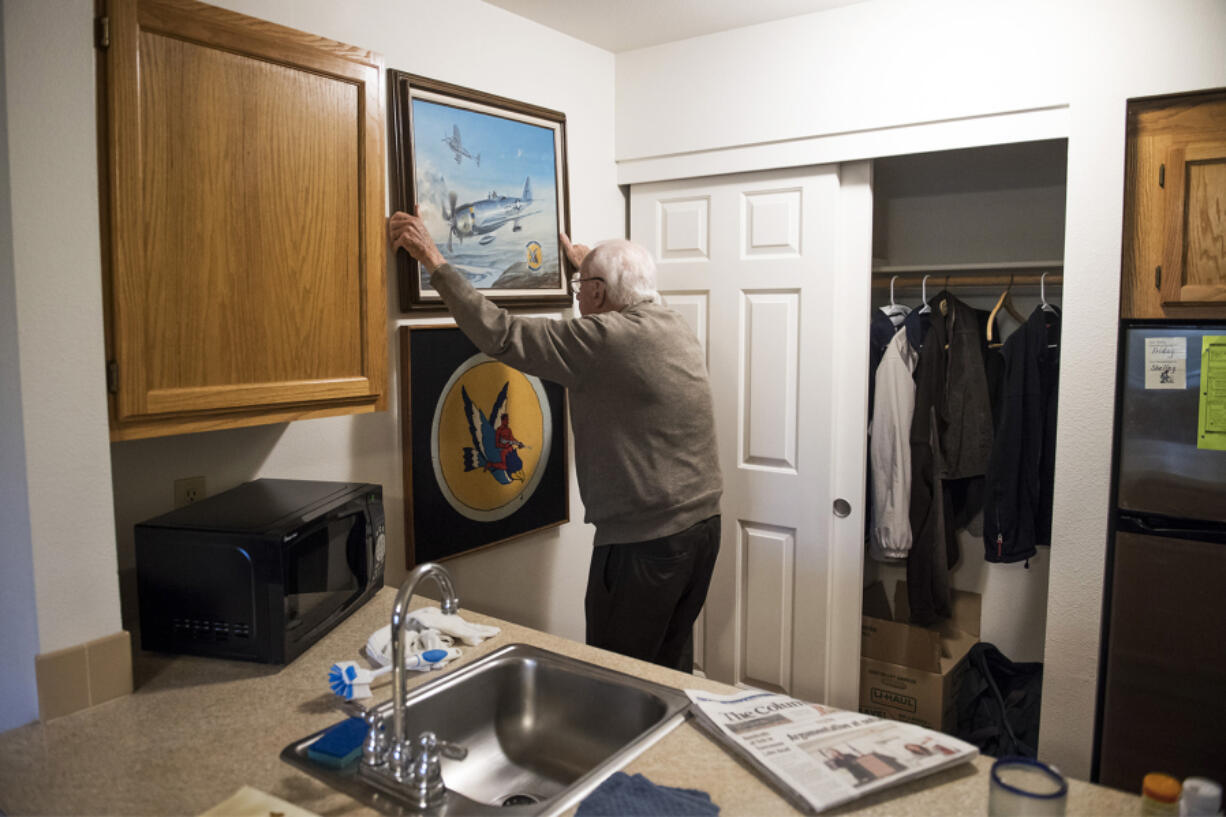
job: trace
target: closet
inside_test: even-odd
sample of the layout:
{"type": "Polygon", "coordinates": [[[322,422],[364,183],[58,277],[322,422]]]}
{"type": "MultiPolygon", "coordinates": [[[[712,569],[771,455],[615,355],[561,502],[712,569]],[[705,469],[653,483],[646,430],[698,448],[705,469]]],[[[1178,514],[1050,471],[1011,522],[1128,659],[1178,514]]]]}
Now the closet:
{"type": "MultiPolygon", "coordinates": [[[[1062,288],[1067,156],[1066,140],[1051,140],[883,158],[874,162],[872,311],[899,314],[922,306],[926,297],[936,319],[940,293],[946,292],[980,314],[995,313],[993,337],[984,354],[1000,354],[1000,346],[1045,300],[1057,322],[1062,288]]],[[[960,558],[949,572],[950,587],[982,595],[981,641],[994,644],[1013,661],[1043,661],[1050,547],[1042,546],[1027,560],[1009,564],[986,561],[982,512],[967,519],[960,513],[955,536],[960,558]]],[[[905,561],[881,561],[867,547],[873,517],[870,467],[864,574],[865,586],[883,580],[888,597],[893,598],[895,583],[908,577],[905,561]]],[[[978,507],[973,498],[964,507],[978,507]]]]}

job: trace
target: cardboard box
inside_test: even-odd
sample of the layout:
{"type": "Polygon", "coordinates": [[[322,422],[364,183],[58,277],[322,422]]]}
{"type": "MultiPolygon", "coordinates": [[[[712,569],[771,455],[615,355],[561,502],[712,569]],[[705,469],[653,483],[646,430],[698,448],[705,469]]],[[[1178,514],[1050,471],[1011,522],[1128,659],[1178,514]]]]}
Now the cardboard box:
{"type": "Polygon", "coordinates": [[[968,665],[966,658],[970,649],[979,639],[981,612],[981,595],[953,590],[951,602],[952,618],[931,627],[920,627],[906,623],[909,613],[906,584],[900,581],[896,584],[894,616],[890,610],[883,583],[877,582],[865,590],[862,623],[860,690],[860,712],[949,732],[956,727],[955,698],[968,665]]]}

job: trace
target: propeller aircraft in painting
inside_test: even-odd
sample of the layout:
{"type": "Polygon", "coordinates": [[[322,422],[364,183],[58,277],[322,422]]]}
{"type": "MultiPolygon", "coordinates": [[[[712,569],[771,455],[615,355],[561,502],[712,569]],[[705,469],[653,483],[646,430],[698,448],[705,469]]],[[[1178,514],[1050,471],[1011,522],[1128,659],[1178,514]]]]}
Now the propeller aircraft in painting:
{"type": "Polygon", "coordinates": [[[460,131],[457,125],[453,125],[453,134],[449,137],[444,137],[442,141],[455,153],[455,160],[458,165],[461,161],[462,157],[466,157],[473,161],[479,168],[480,164],[480,153],[473,157],[462,145],[460,131]]]}
{"type": "Polygon", "coordinates": [[[447,242],[448,252],[452,252],[452,237],[458,238],[462,242],[467,237],[484,236],[480,242],[484,244],[493,238],[490,234],[508,223],[513,223],[512,232],[521,231],[520,219],[540,211],[529,209],[533,202],[530,176],[525,182],[521,197],[503,196],[492,190],[485,199],[457,205],[458,197],[454,190],[449,192],[449,202],[443,206],[443,217],[450,224],[447,242]]]}

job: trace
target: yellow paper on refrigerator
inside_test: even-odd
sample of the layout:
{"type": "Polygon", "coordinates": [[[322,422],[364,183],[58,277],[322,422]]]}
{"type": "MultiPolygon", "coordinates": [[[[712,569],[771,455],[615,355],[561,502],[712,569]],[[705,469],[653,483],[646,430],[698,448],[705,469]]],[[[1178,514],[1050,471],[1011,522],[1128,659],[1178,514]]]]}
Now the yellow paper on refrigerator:
{"type": "Polygon", "coordinates": [[[1197,438],[1197,448],[1226,451],[1226,336],[1204,336],[1202,343],[1202,351],[1197,438]]]}

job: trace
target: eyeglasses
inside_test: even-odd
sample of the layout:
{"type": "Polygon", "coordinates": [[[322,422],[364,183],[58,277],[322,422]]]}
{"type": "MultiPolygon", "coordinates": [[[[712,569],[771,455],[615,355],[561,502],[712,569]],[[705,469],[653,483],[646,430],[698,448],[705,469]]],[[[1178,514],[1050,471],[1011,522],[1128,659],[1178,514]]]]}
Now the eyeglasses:
{"type": "Polygon", "coordinates": [[[589,281],[599,281],[603,282],[606,280],[602,277],[597,276],[581,277],[576,273],[570,277],[570,282],[572,289],[577,292],[580,288],[580,284],[589,281]]]}

